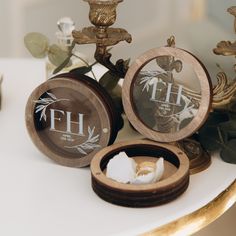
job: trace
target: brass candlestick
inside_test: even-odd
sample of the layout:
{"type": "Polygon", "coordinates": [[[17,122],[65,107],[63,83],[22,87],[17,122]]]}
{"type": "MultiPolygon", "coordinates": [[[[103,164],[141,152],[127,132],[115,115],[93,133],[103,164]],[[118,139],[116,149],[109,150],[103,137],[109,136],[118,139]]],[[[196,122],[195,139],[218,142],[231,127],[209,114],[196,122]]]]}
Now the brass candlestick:
{"type": "Polygon", "coordinates": [[[115,65],[110,61],[111,55],[107,50],[107,48],[117,44],[122,41],[125,41],[129,43],[132,41],[132,37],[126,30],[119,28],[110,28],[110,26],[114,24],[116,20],[116,9],[119,3],[124,0],[83,0],[89,3],[90,9],[89,16],[90,22],[95,26],[83,28],[82,31],[74,31],[73,34],[74,39],[77,44],[96,44],[95,59],[100,63],[106,67],[113,73],[117,75],[121,78],[124,78],[127,71],[128,67],[123,59],[118,60],[115,65]]]}

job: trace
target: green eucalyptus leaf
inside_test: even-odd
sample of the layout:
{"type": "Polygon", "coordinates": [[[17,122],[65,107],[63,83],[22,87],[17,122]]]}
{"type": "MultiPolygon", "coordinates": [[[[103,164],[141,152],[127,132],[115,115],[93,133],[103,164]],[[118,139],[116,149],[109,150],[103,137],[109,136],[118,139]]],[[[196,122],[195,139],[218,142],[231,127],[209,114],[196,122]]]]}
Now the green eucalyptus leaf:
{"type": "Polygon", "coordinates": [[[205,149],[209,151],[213,151],[218,150],[221,148],[222,142],[220,138],[218,133],[217,128],[208,128],[206,129],[201,129],[198,134],[199,134],[198,139],[199,137],[199,141],[204,148],[205,149]]]}
{"type": "Polygon", "coordinates": [[[69,55],[54,71],[53,70],[53,74],[55,74],[59,73],[62,69],[66,67],[66,66],[71,64],[70,57],[69,55]]]}
{"type": "Polygon", "coordinates": [[[224,112],[211,112],[208,117],[207,121],[205,122],[204,126],[217,126],[221,123],[223,123],[229,121],[228,113],[224,112]]]}
{"type": "Polygon", "coordinates": [[[229,141],[225,147],[221,150],[220,154],[222,159],[226,162],[236,164],[236,139],[233,139],[229,141]]]}
{"type": "Polygon", "coordinates": [[[204,125],[198,132],[199,141],[206,150],[210,151],[214,151],[224,147],[224,139],[225,141],[224,133],[222,133],[222,131],[219,126],[220,123],[223,123],[229,121],[228,116],[226,113],[218,112],[214,112],[210,114],[207,121],[206,121],[204,125]]]}
{"type": "Polygon", "coordinates": [[[111,92],[111,96],[116,96],[121,98],[122,96],[122,87],[118,84],[111,92]]]}
{"type": "Polygon", "coordinates": [[[58,67],[62,65],[63,63],[64,67],[68,67],[72,64],[70,60],[71,55],[69,55],[67,51],[62,50],[58,45],[54,44],[49,47],[48,56],[49,61],[54,65],[58,67]],[[68,59],[69,56],[69,61],[68,59]],[[66,64],[64,63],[67,62],[66,64]]]}
{"type": "Polygon", "coordinates": [[[122,116],[120,115],[119,114],[118,120],[116,124],[116,128],[119,130],[121,130],[124,126],[124,121],[122,116]]]}
{"type": "Polygon", "coordinates": [[[69,54],[73,54],[72,53],[76,45],[76,41],[75,43],[74,39],[72,43],[70,47],[69,45],[68,53],[69,51],[69,54]]]}
{"type": "Polygon", "coordinates": [[[124,113],[123,105],[121,96],[122,94],[122,89],[120,85],[118,85],[112,90],[107,90],[107,91],[111,97],[114,105],[116,109],[117,114],[118,113],[116,126],[118,130],[122,129],[124,125],[124,121],[121,115],[124,113]]]}
{"type": "Polygon", "coordinates": [[[124,110],[123,107],[122,98],[119,96],[118,96],[111,94],[111,96],[117,111],[119,114],[122,114],[124,110]]]}
{"type": "Polygon", "coordinates": [[[230,119],[235,121],[236,123],[236,112],[229,112],[229,115],[230,119]]]}
{"type": "Polygon", "coordinates": [[[115,107],[118,114],[117,121],[116,125],[118,130],[122,129],[124,125],[124,121],[121,115],[124,113],[123,105],[121,96],[118,95],[113,92],[110,93],[110,94],[113,101],[115,107]]]}
{"type": "Polygon", "coordinates": [[[232,102],[229,106],[229,115],[230,119],[235,120],[236,123],[236,102],[233,103],[232,102]]]}
{"type": "Polygon", "coordinates": [[[131,60],[131,58],[130,58],[124,61],[124,67],[127,68],[128,68],[131,60]]]}
{"type": "Polygon", "coordinates": [[[107,72],[100,78],[99,83],[101,85],[108,91],[112,91],[116,86],[118,83],[120,79],[117,75],[114,74],[110,71],[107,72]]]}
{"type": "Polygon", "coordinates": [[[120,85],[117,85],[113,90],[109,90],[107,91],[111,97],[118,113],[120,114],[124,113],[124,111],[122,101],[122,89],[120,85]]]}
{"type": "Polygon", "coordinates": [[[24,38],[24,42],[25,46],[29,51],[33,57],[38,58],[45,58],[47,54],[49,45],[49,41],[47,37],[44,35],[40,33],[34,32],[30,32],[32,33],[28,33],[24,38]]]}
{"type": "Polygon", "coordinates": [[[230,121],[219,124],[220,133],[221,133],[223,141],[225,142],[223,143],[227,143],[230,139],[234,139],[235,138],[236,140],[236,121],[232,120],[230,120],[230,121]]]}
{"type": "Polygon", "coordinates": [[[92,67],[90,66],[81,66],[83,67],[79,67],[74,69],[69,72],[72,73],[76,75],[81,75],[82,74],[83,75],[91,71],[92,69],[92,67]]]}

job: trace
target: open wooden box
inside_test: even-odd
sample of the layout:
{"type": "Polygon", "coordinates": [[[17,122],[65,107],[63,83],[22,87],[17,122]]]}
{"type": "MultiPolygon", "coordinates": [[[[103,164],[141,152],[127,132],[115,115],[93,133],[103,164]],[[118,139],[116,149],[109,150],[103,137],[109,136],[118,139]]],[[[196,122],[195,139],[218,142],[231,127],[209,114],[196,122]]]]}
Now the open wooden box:
{"type": "Polygon", "coordinates": [[[152,141],[144,140],[136,140],[138,141],[133,141],[118,143],[106,148],[97,153],[93,159],[91,164],[92,180],[92,186],[94,190],[100,197],[109,202],[123,206],[136,207],[146,207],[158,205],[168,202],[176,198],[180,195],[187,189],[189,182],[189,161],[185,153],[176,147],[166,144],[158,144],[152,141]],[[155,162],[160,157],[164,158],[165,171],[162,179],[158,182],[152,184],[136,185],[119,183],[108,178],[105,175],[107,164],[112,157],[122,151],[125,151],[129,157],[134,158],[136,162],[148,161],[155,162]]]}

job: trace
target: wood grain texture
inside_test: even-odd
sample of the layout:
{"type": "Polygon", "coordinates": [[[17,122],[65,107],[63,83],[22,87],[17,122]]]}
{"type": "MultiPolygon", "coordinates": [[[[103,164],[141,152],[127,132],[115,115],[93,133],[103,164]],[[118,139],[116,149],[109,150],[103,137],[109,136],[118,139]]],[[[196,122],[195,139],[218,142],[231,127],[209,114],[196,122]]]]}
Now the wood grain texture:
{"type": "MultiPolygon", "coordinates": [[[[116,125],[117,116],[114,107],[107,96],[106,96],[95,86],[93,82],[85,76],[81,79],[66,74],[52,79],[42,84],[37,88],[33,92],[29,98],[26,108],[26,125],[32,140],[40,151],[53,160],[62,165],[73,167],[81,167],[89,165],[91,160],[97,151],[110,144],[114,141],[118,131],[116,125]],[[44,94],[52,91],[56,92],[58,97],[59,96],[66,98],[70,98],[71,103],[66,103],[57,105],[55,104],[49,105],[55,109],[60,109],[60,107],[71,112],[73,114],[77,114],[81,111],[85,114],[84,117],[85,132],[87,132],[87,127],[90,125],[92,130],[95,126],[94,136],[99,135],[97,147],[92,150],[90,149],[86,149],[86,155],[71,149],[70,150],[63,147],[63,141],[59,140],[57,135],[49,131],[49,123],[45,125],[44,129],[38,130],[38,125],[35,119],[35,110],[36,106],[35,102],[44,94]]],[[[85,137],[78,138],[78,145],[86,141],[88,134],[86,133],[85,137]]],[[[66,127],[65,122],[59,122],[64,131],[66,127]]],[[[75,121],[76,117],[72,119],[75,121]]]]}
{"type": "Polygon", "coordinates": [[[115,204],[131,207],[145,207],[159,205],[173,200],[183,193],[187,189],[189,182],[189,161],[186,155],[181,150],[174,146],[165,144],[158,144],[154,142],[146,140],[136,140],[138,141],[133,141],[118,143],[103,149],[95,155],[91,163],[92,185],[93,189],[102,199],[115,204]],[[147,156],[159,158],[161,156],[177,168],[176,172],[167,178],[155,183],[142,185],[122,184],[107,178],[104,172],[107,164],[112,157],[122,151],[125,151],[128,156],[137,158],[137,156],[147,156]]]}
{"type": "Polygon", "coordinates": [[[122,94],[122,98],[125,112],[129,120],[134,127],[142,134],[146,137],[155,141],[162,142],[171,142],[180,140],[184,138],[188,137],[194,133],[203,125],[207,118],[211,108],[212,98],[212,88],[208,73],[202,63],[194,56],[190,53],[184,50],[176,48],[168,47],[162,47],[160,48],[152,49],[148,51],[136,59],[136,60],[131,66],[126,75],[123,86],[122,94]],[[158,132],[148,127],[140,120],[135,111],[132,97],[133,85],[137,76],[141,69],[151,61],[156,58],[160,56],[165,56],[169,55],[179,59],[183,62],[188,64],[192,66],[199,80],[201,91],[201,95],[200,106],[196,116],[193,119],[187,126],[174,133],[164,133],[158,132]]]}

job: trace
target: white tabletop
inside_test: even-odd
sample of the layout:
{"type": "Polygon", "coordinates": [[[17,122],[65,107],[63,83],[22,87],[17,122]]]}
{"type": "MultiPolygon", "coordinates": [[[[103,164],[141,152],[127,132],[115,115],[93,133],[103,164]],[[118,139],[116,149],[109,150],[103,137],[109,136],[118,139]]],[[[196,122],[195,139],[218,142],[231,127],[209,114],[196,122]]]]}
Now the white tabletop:
{"type": "Polygon", "coordinates": [[[44,62],[40,60],[18,59],[0,59],[0,73],[4,73],[4,79],[2,87],[3,97],[2,111],[0,113],[0,229],[0,235],[9,236],[21,235],[28,236],[58,236],[99,235],[103,236],[110,235],[136,235],[148,231],[192,212],[207,204],[232,183],[236,177],[236,165],[225,164],[217,155],[213,156],[213,162],[210,168],[202,173],[191,176],[189,189],[180,197],[171,203],[157,207],[142,209],[135,209],[116,206],[102,200],[92,191],[89,168],[77,169],[60,166],[54,163],[38,151],[31,141],[26,129],[24,119],[24,111],[27,99],[34,88],[45,80],[45,67],[44,62]]]}

